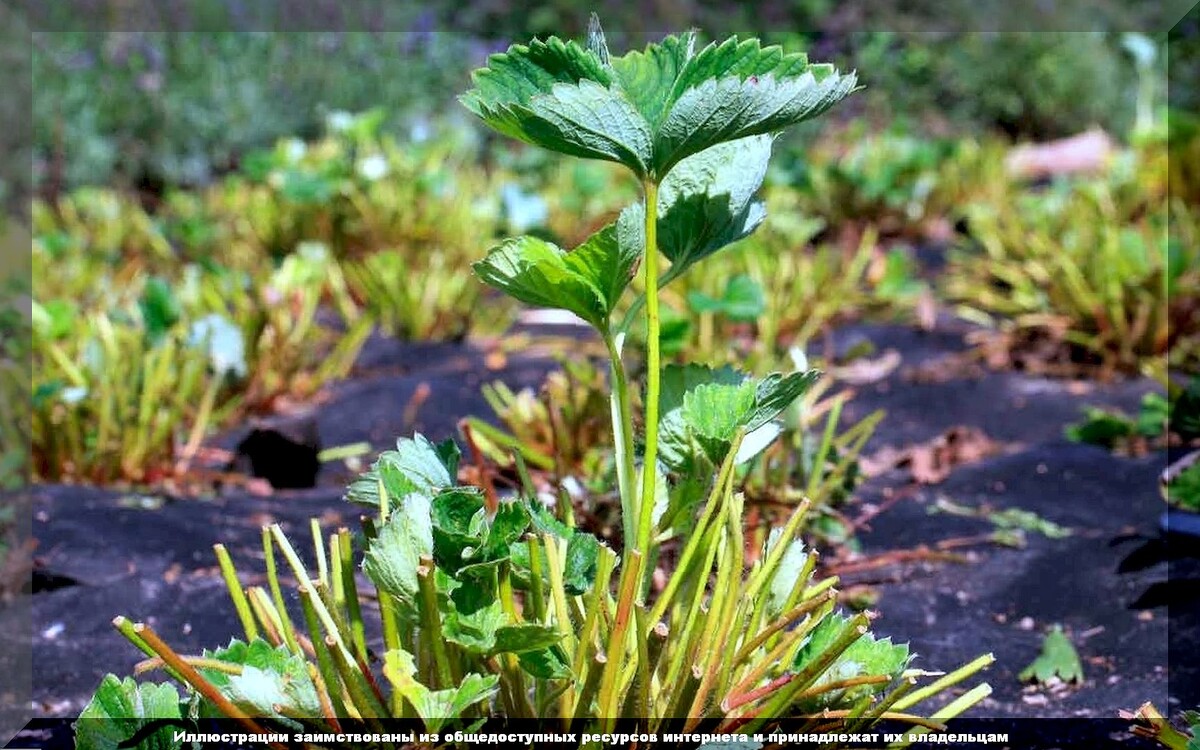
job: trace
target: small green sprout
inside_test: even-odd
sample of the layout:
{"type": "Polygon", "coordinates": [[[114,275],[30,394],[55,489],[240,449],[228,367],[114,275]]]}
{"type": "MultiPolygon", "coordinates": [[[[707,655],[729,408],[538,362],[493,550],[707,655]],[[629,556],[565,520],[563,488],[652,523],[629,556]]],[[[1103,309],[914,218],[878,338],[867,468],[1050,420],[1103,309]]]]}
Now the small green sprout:
{"type": "Polygon", "coordinates": [[[1043,685],[1057,678],[1065,683],[1081,683],[1083,679],[1083,670],[1079,656],[1075,648],[1060,626],[1056,625],[1045,636],[1040,655],[1025,669],[1019,675],[1019,679],[1025,682],[1032,681],[1043,685]]]}

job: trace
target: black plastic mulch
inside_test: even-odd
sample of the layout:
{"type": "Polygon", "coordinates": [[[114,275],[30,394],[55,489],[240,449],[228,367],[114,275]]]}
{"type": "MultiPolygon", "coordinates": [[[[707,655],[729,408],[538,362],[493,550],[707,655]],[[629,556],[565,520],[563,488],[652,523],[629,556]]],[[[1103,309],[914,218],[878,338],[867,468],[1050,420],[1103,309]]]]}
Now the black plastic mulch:
{"type": "MultiPolygon", "coordinates": [[[[888,415],[867,450],[927,440],[956,425],[973,425],[1011,448],[1003,455],[959,467],[940,485],[921,488],[873,521],[861,537],[867,554],[989,532],[989,522],[928,513],[939,495],[965,506],[1021,507],[1074,530],[1066,540],[1030,535],[1025,549],[972,546],[973,562],[905,565],[888,573],[898,579],[882,585],[876,631],[910,643],[924,669],[949,669],[989,651],[998,661],[985,675],[995,691],[974,716],[1112,717],[1151,699],[1165,710],[1200,703],[1196,662],[1200,597],[1151,587],[1168,579],[1166,563],[1119,574],[1122,559],[1155,535],[1163,507],[1156,484],[1162,458],[1128,459],[1062,440],[1064,424],[1077,420],[1084,405],[1114,405],[1132,412],[1152,384],[1139,380],[1093,385],[1084,393],[1062,381],[1014,373],[949,374],[945,382],[912,382],[912,368],[921,364],[925,372],[962,348],[962,330],[954,327],[929,333],[897,325],[861,325],[841,329],[833,339],[842,349],[863,338],[903,353],[903,365],[880,383],[862,386],[846,410],[849,418],[885,407],[888,415]],[[1084,660],[1085,682],[1064,692],[1025,692],[1015,675],[1037,655],[1043,631],[1054,623],[1066,627],[1084,660]]],[[[313,490],[280,492],[266,499],[232,492],[210,500],[180,499],[150,510],[118,492],[63,486],[37,488],[34,535],[40,540],[40,591],[33,598],[34,713],[44,716],[76,715],[105,672],[128,674],[140,657],[109,625],[116,613],[147,622],[184,653],[225,644],[238,629],[210,547],[219,540],[226,545],[245,576],[262,569],[261,525],[278,521],[298,540],[306,539],[308,518],[321,517],[326,527],[355,526],[356,513],[340,499],[345,472],[324,470],[313,490]]],[[[466,345],[401,345],[372,338],[355,376],[338,386],[315,414],[322,443],[329,446],[367,440],[378,450],[416,429],[435,439],[453,435],[458,417],[488,413],[478,388],[500,378],[514,387],[537,384],[554,363],[547,357],[511,356],[502,371],[484,367],[484,352],[466,345]],[[423,382],[431,391],[412,424],[405,424],[404,409],[423,382]]],[[[860,496],[879,502],[885,489],[908,481],[898,471],[869,481],[860,496]]],[[[1196,574],[1195,560],[1177,560],[1171,583],[1196,574]]]]}

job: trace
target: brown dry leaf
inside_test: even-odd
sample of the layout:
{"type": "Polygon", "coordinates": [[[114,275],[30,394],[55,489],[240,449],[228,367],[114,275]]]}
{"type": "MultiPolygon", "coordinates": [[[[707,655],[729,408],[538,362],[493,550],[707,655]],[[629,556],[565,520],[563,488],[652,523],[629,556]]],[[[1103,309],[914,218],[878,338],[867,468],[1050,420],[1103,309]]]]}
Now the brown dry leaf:
{"type": "Polygon", "coordinates": [[[1013,367],[1013,345],[1012,337],[1005,334],[987,331],[969,333],[966,338],[967,342],[976,345],[980,355],[988,368],[992,370],[1007,370],[1013,367]]]}
{"type": "Polygon", "coordinates": [[[274,489],[270,482],[265,479],[259,478],[249,478],[245,484],[246,490],[252,495],[262,497],[269,497],[274,495],[274,489]]]}
{"type": "Polygon", "coordinates": [[[937,310],[936,300],[931,290],[926,288],[917,299],[915,307],[915,313],[919,327],[925,331],[932,331],[936,328],[937,310]]]}
{"type": "Polygon", "coordinates": [[[911,457],[911,467],[914,480],[920,483],[931,484],[939,483],[947,477],[954,466],[972,463],[999,452],[1001,448],[978,428],[961,426],[953,428],[942,436],[922,446],[917,447],[911,457]]]}
{"type": "Polygon", "coordinates": [[[182,566],[178,563],[174,563],[163,573],[163,580],[169,585],[175,585],[179,580],[182,570],[182,566]]]}
{"type": "Polygon", "coordinates": [[[875,476],[894,468],[908,468],[912,482],[920,484],[937,484],[945,480],[956,466],[972,463],[1001,452],[1005,447],[994,441],[978,428],[966,426],[955,426],[932,440],[902,449],[887,447],[862,460],[859,464],[867,477],[875,476]]]}
{"type": "Polygon", "coordinates": [[[405,406],[403,412],[402,419],[402,423],[406,426],[406,430],[409,430],[415,425],[418,413],[423,405],[427,402],[432,393],[431,387],[427,381],[421,381],[417,386],[405,406]]]}
{"type": "Polygon", "coordinates": [[[485,366],[490,370],[496,371],[504,369],[507,365],[507,357],[506,353],[500,350],[495,350],[486,354],[485,361],[485,366]]]}
{"type": "Polygon", "coordinates": [[[907,455],[907,451],[890,446],[885,446],[869,456],[862,456],[859,461],[859,467],[865,477],[872,478],[880,475],[900,465],[907,455]]]}
{"type": "Polygon", "coordinates": [[[1067,392],[1072,395],[1085,395],[1090,393],[1093,389],[1093,384],[1088,381],[1082,380],[1075,380],[1067,383],[1066,388],[1067,392]]]}
{"type": "Polygon", "coordinates": [[[896,349],[889,349],[875,359],[859,358],[846,365],[830,368],[830,374],[838,380],[853,385],[864,385],[874,383],[884,379],[894,371],[902,362],[902,355],[896,349]]]}
{"type": "Polygon", "coordinates": [[[1079,361],[1079,349],[1065,339],[1070,326],[1066,319],[1041,316],[1036,326],[1024,330],[1004,331],[973,331],[965,337],[967,342],[977,348],[977,352],[990,370],[1020,370],[1031,374],[1063,378],[1098,377],[1105,380],[1111,375],[1105,368],[1079,361]]]}
{"type": "Polygon", "coordinates": [[[961,353],[949,354],[927,362],[905,369],[903,376],[906,381],[921,384],[940,384],[959,379],[978,379],[983,377],[986,373],[980,363],[978,354],[972,351],[967,351],[961,353]]]}
{"type": "Polygon", "coordinates": [[[203,464],[217,466],[222,466],[227,465],[233,461],[235,457],[235,453],[229,450],[210,446],[200,446],[195,453],[195,459],[203,464]]]}
{"type": "Polygon", "coordinates": [[[944,480],[950,473],[950,467],[942,458],[941,452],[936,444],[926,444],[912,447],[908,454],[907,461],[913,481],[922,484],[937,484],[944,480]]]}

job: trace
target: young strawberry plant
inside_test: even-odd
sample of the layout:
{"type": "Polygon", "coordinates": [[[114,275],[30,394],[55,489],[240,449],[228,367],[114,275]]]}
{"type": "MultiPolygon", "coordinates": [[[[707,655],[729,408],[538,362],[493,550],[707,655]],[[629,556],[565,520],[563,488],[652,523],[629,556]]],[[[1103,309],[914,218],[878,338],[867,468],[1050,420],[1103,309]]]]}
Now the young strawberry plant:
{"type": "Polygon", "coordinates": [[[852,129],[839,140],[847,145],[840,153],[826,154],[824,158],[804,160],[796,184],[808,213],[826,219],[831,225],[839,228],[851,224],[873,224],[884,235],[902,234],[920,236],[930,220],[945,216],[952,205],[952,197],[943,187],[940,173],[946,163],[953,158],[954,145],[950,142],[921,139],[897,132],[870,135],[861,129],[852,129]]]}
{"type": "MultiPolygon", "coordinates": [[[[802,502],[751,557],[746,554],[742,494],[733,490],[736,469],[771,445],[782,429],[776,418],[818,378],[815,370],[754,377],[701,364],[661,365],[658,289],[758,225],[765,209],[753,199],[765,171],[774,131],[816,116],[855,89],[855,77],[737,37],[696,50],[693,35],[674,36],[622,57],[612,57],[595,22],[586,46],[556,38],[511,47],[475,74],[476,87],[462,98],[467,107],[500,132],[567,155],[610,160],[627,167],[641,183],[644,198],[569,252],[529,235],[504,241],[474,267],[485,282],[525,303],[571,311],[597,329],[610,355],[612,416],[623,534],[619,553],[580,527],[566,498],[548,509],[527,483],[514,497],[500,497],[486,479],[480,487],[460,485],[455,444],[404,438],[347,491],[347,499],[368,508],[362,569],[375,588],[382,624],[382,649],[367,646],[348,530],[326,536],[314,521],[314,573],[277,526],[263,531],[267,586],[243,587],[226,552],[217,553],[247,639],[195,658],[178,655],[147,626],[118,618],[116,627],[150,657],[141,669],[161,668],[190,687],[206,706],[258,730],[258,716],[325,729],[352,718],[398,717],[421,721],[430,732],[465,727],[487,717],[539,718],[565,730],[613,730],[624,716],[650,732],[711,726],[723,731],[759,732],[790,716],[812,729],[843,720],[855,728],[885,719],[932,727],[981,701],[990,688],[979,684],[921,719],[907,710],[971,677],[992,661],[987,655],[919,689],[908,648],[869,634],[869,617],[836,612],[835,579],[814,580],[817,555],[796,537],[808,506],[802,502]],[[643,429],[635,434],[632,389],[623,354],[626,330],[613,313],[639,267],[644,275],[647,342],[643,429]],[[280,586],[279,557],[298,585],[303,621],[293,621],[280,586]],[[673,540],[673,565],[656,585],[654,573],[667,540],[673,540]]],[[[179,711],[175,694],[109,677],[84,715],[109,716],[123,704],[179,711]]]]}
{"type": "Polygon", "coordinates": [[[329,383],[347,375],[371,330],[372,321],[355,310],[347,295],[339,264],[322,243],[302,243],[276,267],[253,279],[246,279],[231,270],[215,268],[195,268],[180,289],[189,310],[198,314],[192,325],[193,340],[211,335],[210,352],[215,356],[236,360],[236,368],[245,377],[240,383],[242,409],[253,411],[269,411],[279,400],[310,398],[329,383]],[[329,298],[341,313],[342,330],[322,320],[321,305],[329,298]]]}
{"type": "Polygon", "coordinates": [[[58,481],[155,483],[172,475],[179,445],[189,435],[201,435],[213,420],[224,378],[209,371],[208,358],[176,326],[156,328],[151,315],[143,315],[143,321],[131,321],[125,312],[81,314],[70,302],[55,300],[41,304],[35,301],[32,308],[32,353],[33,369],[30,443],[33,475],[41,480],[58,481]]]}
{"type": "Polygon", "coordinates": [[[1198,275],[1195,211],[1156,198],[1146,180],[1157,179],[1151,164],[1126,159],[1115,161],[1103,177],[1057,182],[1043,191],[1015,191],[1001,202],[971,204],[965,211],[973,245],[952,252],[942,290],[963,317],[996,328],[1011,342],[1012,361],[1022,360],[1022,350],[1046,349],[1055,360],[1042,366],[1070,373],[1081,364],[1097,365],[1104,371],[1135,371],[1165,357],[1180,367],[1197,355],[1188,335],[1200,322],[1193,296],[1181,290],[1194,288],[1198,275]]]}
{"type": "Polygon", "coordinates": [[[610,408],[605,392],[604,370],[587,359],[569,359],[564,357],[561,361],[562,369],[550,373],[537,392],[528,388],[515,392],[499,381],[484,386],[482,393],[504,430],[477,417],[468,417],[465,423],[476,445],[490,461],[508,469],[514,465],[516,452],[532,468],[553,473],[556,485],[569,475],[584,480],[585,484],[603,481],[602,468],[609,463],[610,408]]]}

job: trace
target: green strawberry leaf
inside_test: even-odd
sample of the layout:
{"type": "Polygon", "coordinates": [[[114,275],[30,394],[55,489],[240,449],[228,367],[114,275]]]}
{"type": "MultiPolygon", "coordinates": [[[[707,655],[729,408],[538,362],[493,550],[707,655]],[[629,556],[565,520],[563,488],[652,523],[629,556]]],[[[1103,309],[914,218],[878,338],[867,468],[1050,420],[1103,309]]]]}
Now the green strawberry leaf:
{"type": "Polygon", "coordinates": [[[510,558],[510,547],[519,540],[530,526],[531,515],[527,505],[519,500],[510,502],[501,502],[494,517],[491,521],[485,541],[477,557],[481,560],[494,561],[510,558]]]}
{"type": "Polygon", "coordinates": [[[1200,750],[1200,711],[1184,711],[1183,718],[1187,725],[1190,735],[1186,750],[1200,750]]]}
{"type": "MultiPolygon", "coordinates": [[[[656,174],[666,174],[682,160],[717,144],[781,130],[817,116],[855,90],[856,78],[854,74],[842,75],[829,66],[807,65],[800,74],[795,67],[780,73],[769,72],[759,76],[724,75],[717,65],[708,79],[682,92],[674,102],[655,135],[653,168],[656,174]]],[[[721,46],[738,45],[736,38],[730,38],[721,46]]],[[[750,40],[740,44],[757,46],[757,40],[750,40]]]]}
{"type": "MultiPolygon", "coordinates": [[[[866,632],[844,650],[814,684],[814,688],[858,677],[885,676],[893,679],[905,670],[912,658],[906,643],[893,644],[891,638],[878,638],[866,632]]],[[[796,669],[820,657],[833,643],[851,620],[838,613],[834,613],[821,620],[796,656],[796,669]]],[[[849,689],[823,691],[803,705],[804,710],[819,710],[835,704],[852,703],[887,687],[885,683],[854,686],[849,689]]]]}
{"type": "Polygon", "coordinates": [[[641,253],[640,245],[627,239],[627,234],[613,223],[595,234],[570,253],[540,238],[526,236],[509,240],[490,251],[484,259],[474,264],[475,273],[486,283],[520,301],[535,306],[568,310],[602,332],[607,331],[609,317],[621,295],[632,279],[641,253]]]}
{"type": "Polygon", "coordinates": [[[65,300],[52,300],[43,305],[34,300],[31,304],[31,320],[33,333],[39,336],[43,336],[51,341],[59,340],[70,336],[75,329],[80,318],[77,306],[65,300]]]}
{"type": "Polygon", "coordinates": [[[345,499],[356,504],[372,507],[380,507],[380,482],[393,505],[408,495],[416,493],[432,496],[440,489],[454,486],[458,459],[457,447],[452,452],[446,443],[435,445],[422,435],[417,434],[412,438],[400,438],[395,450],[382,453],[368,472],[363,474],[348,487],[345,499]]]}
{"type": "Polygon", "coordinates": [[[665,414],[683,406],[684,399],[687,393],[700,385],[715,383],[739,385],[745,380],[745,375],[728,365],[715,369],[704,364],[689,363],[681,365],[672,364],[663,369],[660,385],[660,413],[665,414]]]}
{"type": "MultiPolygon", "coordinates": [[[[883,675],[894,679],[909,665],[911,655],[907,644],[893,644],[889,638],[877,639],[870,633],[864,633],[842,652],[831,665],[814,683],[814,687],[864,676],[883,675]]],[[[831,613],[819,623],[795,657],[794,668],[800,669],[826,652],[851,620],[839,613],[831,613]]],[[[851,703],[884,688],[887,684],[869,684],[846,689],[823,692],[805,705],[804,710],[818,710],[829,705],[851,703]]]]}
{"type": "Polygon", "coordinates": [[[1183,509],[1194,512],[1200,512],[1200,462],[1197,462],[1173,477],[1166,488],[1168,503],[1183,509]]]}
{"type": "Polygon", "coordinates": [[[488,605],[466,614],[462,613],[452,603],[444,617],[443,632],[446,640],[458,644],[471,653],[482,655],[492,652],[496,646],[496,632],[502,626],[508,623],[509,618],[503,611],[501,601],[495,600],[488,605]]]}
{"type": "Polygon", "coordinates": [[[226,648],[203,653],[206,658],[241,667],[241,674],[232,674],[218,669],[200,668],[200,672],[234,704],[251,715],[277,717],[318,715],[321,709],[316,689],[309,675],[307,661],[282,646],[274,647],[259,638],[248,644],[234,639],[226,648]]]}
{"type": "Polygon", "coordinates": [[[451,597],[454,605],[460,612],[472,613],[489,606],[498,599],[497,575],[501,560],[496,560],[464,566],[454,574],[454,578],[460,585],[452,592],[451,597]]]}
{"type": "Polygon", "coordinates": [[[719,383],[702,384],[689,391],[685,396],[682,411],[683,420],[692,434],[698,439],[713,463],[720,463],[739,428],[746,423],[755,405],[755,389],[752,381],[748,380],[737,386],[719,383]]]}
{"type": "Polygon", "coordinates": [[[461,450],[452,438],[448,438],[433,446],[440,462],[445,467],[447,476],[453,478],[457,478],[458,468],[462,454],[461,450]]]}
{"type": "Polygon", "coordinates": [[[656,129],[665,115],[671,99],[671,92],[681,72],[694,53],[695,35],[692,31],[679,35],[667,36],[661,43],[648,45],[644,51],[633,50],[611,61],[612,68],[618,79],[621,87],[652,129],[656,129]]]}
{"type": "Polygon", "coordinates": [[[458,687],[434,691],[417,681],[416,676],[417,669],[412,655],[401,649],[386,652],[384,674],[397,692],[411,705],[430,731],[438,731],[450,722],[459,718],[467,708],[482,701],[488,700],[496,693],[499,677],[495,675],[482,676],[474,673],[467,674],[458,687]]]}
{"type": "Polygon", "coordinates": [[[684,475],[677,481],[671,484],[664,478],[659,481],[668,488],[668,502],[660,514],[657,502],[652,520],[657,529],[674,529],[681,532],[691,528],[695,519],[695,512],[707,495],[707,482],[695,475],[684,475]]]}
{"type": "MultiPolygon", "coordinates": [[[[182,718],[179,695],[174,686],[167,684],[139,684],[132,678],[121,679],[108,673],[74,725],[76,747],[80,750],[113,750],[134,735],[149,720],[182,718]]],[[[167,726],[144,738],[138,747],[150,750],[174,750],[183,744],[172,740],[176,727],[167,726]]]]}
{"type": "Polygon", "coordinates": [[[1123,414],[1089,406],[1085,411],[1085,419],[1081,422],[1068,425],[1064,428],[1067,439],[1073,442],[1085,443],[1110,449],[1134,434],[1136,429],[1135,423],[1123,414]]]}
{"type": "Polygon", "coordinates": [[[555,645],[561,640],[562,634],[555,628],[548,626],[532,624],[502,626],[496,630],[495,645],[491,653],[522,653],[542,650],[555,645]]]}
{"type": "Polygon", "coordinates": [[[1044,684],[1056,676],[1064,682],[1082,682],[1083,678],[1082,666],[1078,653],[1060,626],[1056,625],[1045,637],[1040,655],[1025,669],[1019,675],[1019,679],[1024,682],[1033,681],[1044,684]]]}
{"type": "Polygon", "coordinates": [[[709,473],[712,468],[711,460],[707,457],[707,451],[689,429],[679,407],[671,411],[662,414],[659,425],[658,456],[659,462],[670,471],[682,477],[705,475],[709,473]]]}
{"type": "Polygon", "coordinates": [[[600,544],[596,537],[581,531],[575,531],[568,541],[563,575],[565,591],[571,595],[582,595],[590,589],[595,579],[600,551],[600,544]]]}
{"type": "Polygon", "coordinates": [[[592,22],[586,47],[556,38],[510,47],[507,52],[489,57],[488,66],[473,73],[474,88],[461,97],[462,104],[499,132],[565,154],[620,162],[641,177],[661,181],[680,162],[718,144],[776,131],[819,115],[856,88],[855,74],[841,75],[828,65],[811,65],[803,54],[786,54],[778,47],[762,47],[756,39],[739,40],[735,37],[695,52],[693,35],[669,36],[661,42],[616,58],[611,56],[598,22],[592,22]]]}
{"type": "Polygon", "coordinates": [[[147,337],[152,344],[160,341],[182,316],[181,306],[170,284],[162,278],[155,276],[148,279],[138,303],[147,337]]]}
{"type": "Polygon", "coordinates": [[[614,86],[611,68],[596,53],[573,42],[552,37],[546,41],[535,40],[528,45],[513,45],[504,53],[491,56],[486,67],[471,74],[475,87],[459,98],[465,106],[495,130],[528,143],[569,155],[613,161],[623,164],[639,174],[644,173],[651,156],[651,135],[644,119],[619,87],[614,86]]]}
{"type": "Polygon", "coordinates": [[[755,430],[772,420],[786,409],[819,379],[821,372],[816,369],[802,372],[797,371],[786,375],[779,373],[771,373],[758,381],[756,389],[755,410],[747,425],[749,431],[755,430]]]}
{"type": "Polygon", "coordinates": [[[773,420],[810,386],[821,374],[815,370],[787,374],[773,373],[757,381],[727,366],[715,370],[702,365],[691,364],[683,366],[670,365],[663,371],[660,404],[659,457],[665,467],[682,476],[704,469],[699,452],[716,465],[722,461],[737,430],[745,427],[746,436],[737,457],[739,463],[749,460],[767,448],[781,432],[773,420]]]}
{"type": "MultiPolygon", "coordinates": [[[[680,162],[661,183],[658,196],[657,240],[659,249],[673,263],[660,280],[661,288],[680,276],[694,264],[752,233],[766,217],[765,206],[754,199],[766,174],[773,138],[762,135],[719,144],[680,162]]],[[[618,220],[640,248],[644,247],[644,205],[637,203],[625,209],[618,220]]]]}
{"type": "Polygon", "coordinates": [[[773,143],[773,136],[761,135],[717,144],[680,162],[664,179],[659,190],[658,243],[661,251],[673,263],[662,284],[679,277],[689,266],[752,233],[766,217],[765,205],[754,199],[765,177],[773,143]]]}
{"type": "Polygon", "coordinates": [[[518,655],[519,664],[524,670],[535,677],[542,679],[569,679],[574,675],[560,648],[556,646],[540,650],[523,652],[518,655]]]}
{"type": "Polygon", "coordinates": [[[485,511],[482,491],[468,486],[446,490],[435,496],[431,504],[431,517],[434,557],[438,568],[454,574],[465,565],[475,561],[476,553],[482,545],[487,532],[485,511]]]}
{"type": "Polygon", "coordinates": [[[401,604],[400,612],[407,617],[415,617],[417,613],[418,571],[421,557],[433,556],[434,548],[430,500],[422,494],[410,494],[399,507],[394,509],[366,551],[362,565],[365,574],[382,590],[396,597],[401,604]]]}

